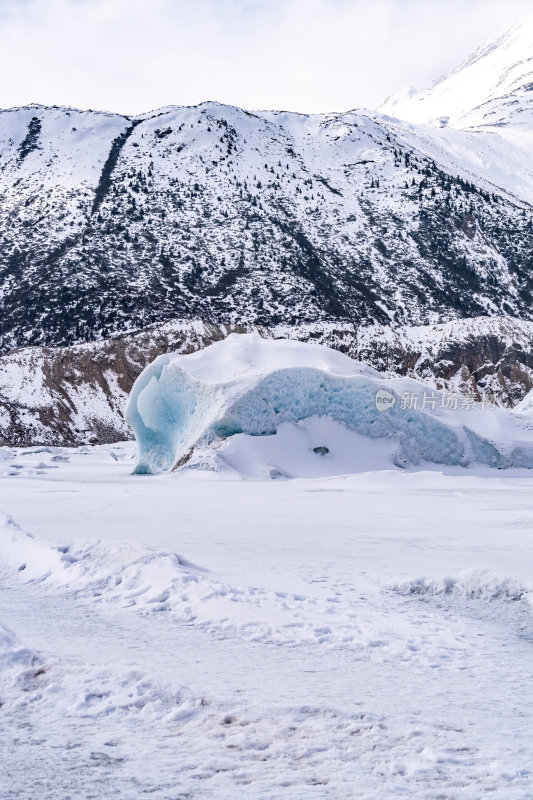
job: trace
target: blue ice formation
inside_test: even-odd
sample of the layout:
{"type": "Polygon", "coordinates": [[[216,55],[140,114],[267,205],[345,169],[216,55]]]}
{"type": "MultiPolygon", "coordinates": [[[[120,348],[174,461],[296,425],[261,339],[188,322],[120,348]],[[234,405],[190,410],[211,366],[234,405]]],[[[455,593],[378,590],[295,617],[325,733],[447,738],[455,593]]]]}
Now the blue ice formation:
{"type": "MultiPolygon", "coordinates": [[[[233,335],[193,355],[161,355],[143,371],[132,388],[126,414],[137,440],[139,456],[136,473],[153,474],[170,470],[185,462],[196,447],[208,445],[239,433],[260,436],[274,434],[282,423],[295,422],[315,416],[328,416],[367,437],[394,439],[397,443],[395,463],[402,466],[430,462],[446,465],[466,465],[471,459],[492,466],[510,465],[497,448],[482,436],[446,416],[406,407],[399,398],[402,391],[429,388],[406,379],[384,381],[377,372],[329,348],[297,342],[263,340],[257,334],[233,335]],[[383,412],[376,405],[376,393],[384,387],[395,400],[394,405],[383,412]]],[[[528,445],[520,457],[520,466],[533,466],[533,445],[528,445]]]]}

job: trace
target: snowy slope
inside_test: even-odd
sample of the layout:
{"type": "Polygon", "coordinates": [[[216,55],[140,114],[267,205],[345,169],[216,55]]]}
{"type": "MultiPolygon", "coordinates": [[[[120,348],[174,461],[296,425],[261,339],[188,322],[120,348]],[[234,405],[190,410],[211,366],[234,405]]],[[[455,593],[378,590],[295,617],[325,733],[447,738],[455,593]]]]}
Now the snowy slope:
{"type": "Polygon", "coordinates": [[[60,108],[29,107],[0,112],[0,184],[3,200],[0,210],[0,337],[3,351],[26,344],[65,344],[98,338],[160,321],[192,316],[219,323],[274,325],[328,321],[401,325],[435,323],[482,314],[510,314],[530,319],[533,179],[533,151],[524,139],[490,131],[443,131],[368,112],[320,115],[245,111],[213,102],[194,107],[170,107],[135,119],[60,108]]]}
{"type": "Polygon", "coordinates": [[[488,42],[470,56],[452,72],[437,81],[426,92],[419,92],[410,86],[387,99],[380,109],[383,113],[420,123],[465,128],[508,126],[531,129],[533,124],[533,16],[488,42]]]}
{"type": "Polygon", "coordinates": [[[523,398],[533,380],[533,324],[529,322],[507,317],[478,317],[473,319],[459,320],[432,326],[418,326],[394,329],[377,326],[359,329],[357,335],[357,348],[349,353],[389,374],[408,375],[445,389],[475,396],[478,400],[482,394],[489,396],[499,405],[513,406],[523,398]]]}

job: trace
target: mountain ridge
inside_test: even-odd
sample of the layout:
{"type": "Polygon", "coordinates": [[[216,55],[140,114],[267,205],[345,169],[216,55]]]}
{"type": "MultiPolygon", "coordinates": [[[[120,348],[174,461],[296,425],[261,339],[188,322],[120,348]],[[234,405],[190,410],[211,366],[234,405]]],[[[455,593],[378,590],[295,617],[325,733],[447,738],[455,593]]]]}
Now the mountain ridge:
{"type": "Polygon", "coordinates": [[[425,324],[488,313],[529,317],[531,313],[531,203],[533,199],[533,155],[525,162],[520,142],[513,150],[506,138],[417,127],[375,114],[296,115],[289,112],[263,112],[263,116],[220,104],[200,104],[134,120],[117,115],[30,107],[0,114],[0,287],[2,352],[28,344],[61,345],[100,338],[125,329],[187,316],[219,323],[265,325],[333,320],[364,324],[425,324]]]}

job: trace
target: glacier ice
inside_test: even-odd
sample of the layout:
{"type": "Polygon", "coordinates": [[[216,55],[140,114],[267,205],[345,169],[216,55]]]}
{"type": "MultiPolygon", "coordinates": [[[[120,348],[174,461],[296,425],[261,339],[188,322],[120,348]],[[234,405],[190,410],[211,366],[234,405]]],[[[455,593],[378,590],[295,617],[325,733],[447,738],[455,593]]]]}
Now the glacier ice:
{"type": "MultiPolygon", "coordinates": [[[[410,379],[385,379],[376,371],[336,351],[314,344],[282,340],[266,340],[256,334],[234,334],[198,352],[186,355],[167,354],[159,357],[143,371],[133,386],[125,413],[137,439],[139,456],[136,473],[153,474],[170,470],[186,462],[195,449],[212,445],[235,435],[266,436],[275,434],[281,426],[314,417],[328,417],[363,436],[395,442],[394,463],[401,466],[430,462],[446,465],[465,465],[471,460],[498,467],[512,465],[514,448],[503,453],[490,437],[484,435],[485,419],[481,420],[480,412],[469,412],[468,427],[464,422],[466,413],[410,408],[400,401],[403,393],[422,395],[431,388],[410,379]],[[375,394],[383,389],[394,397],[395,403],[385,411],[377,409],[375,394]]],[[[520,466],[533,466],[533,441],[520,445],[520,466]]],[[[491,416],[491,435],[495,424],[491,416]]]]}

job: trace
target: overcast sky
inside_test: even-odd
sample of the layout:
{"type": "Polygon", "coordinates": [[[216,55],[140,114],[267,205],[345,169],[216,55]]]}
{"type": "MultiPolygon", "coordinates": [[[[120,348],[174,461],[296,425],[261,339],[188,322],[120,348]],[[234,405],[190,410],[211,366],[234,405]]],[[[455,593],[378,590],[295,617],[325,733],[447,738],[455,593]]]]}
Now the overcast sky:
{"type": "Polygon", "coordinates": [[[385,97],[407,83],[423,87],[435,76],[453,67],[488,37],[530,13],[532,0],[313,0],[0,0],[0,106],[4,108],[34,102],[136,113],[171,104],[193,104],[209,99],[251,108],[274,108],[313,112],[377,106],[385,97]]]}

